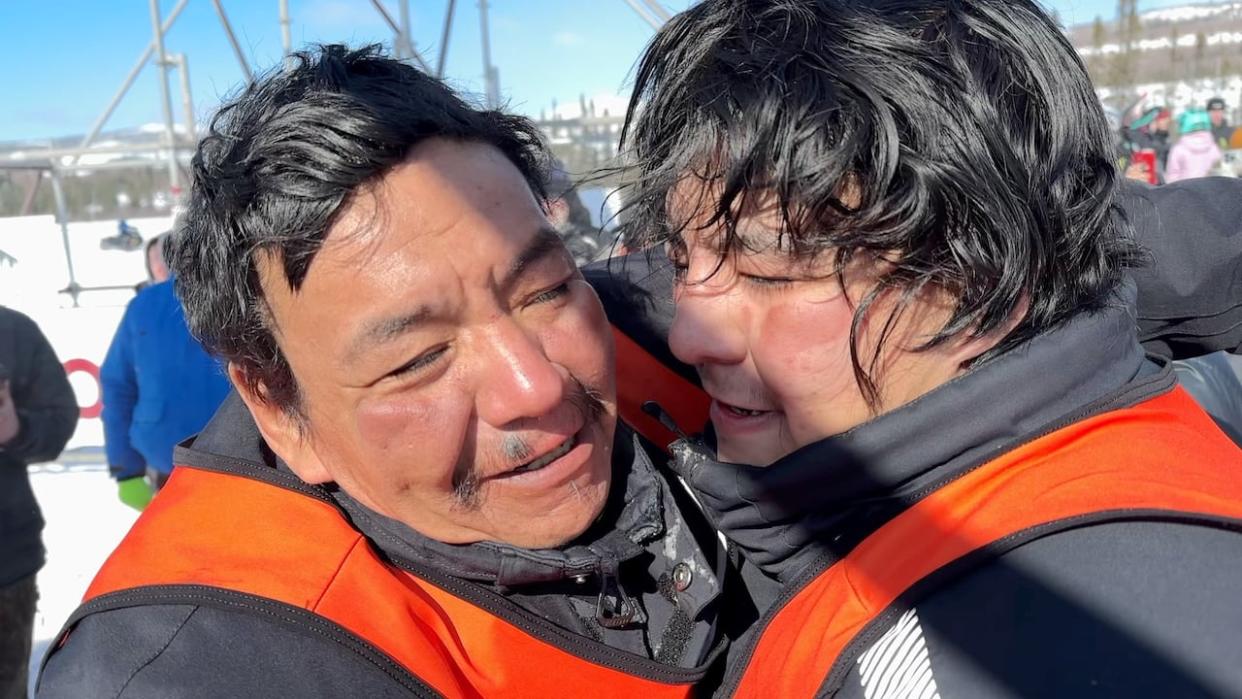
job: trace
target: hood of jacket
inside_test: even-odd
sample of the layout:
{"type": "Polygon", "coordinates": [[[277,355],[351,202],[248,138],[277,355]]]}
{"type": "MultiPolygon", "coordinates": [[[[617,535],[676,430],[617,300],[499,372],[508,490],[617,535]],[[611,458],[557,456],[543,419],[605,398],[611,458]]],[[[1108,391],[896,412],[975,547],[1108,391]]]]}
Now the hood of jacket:
{"type": "Polygon", "coordinates": [[[1219,149],[1215,139],[1210,131],[1196,131],[1184,135],[1180,138],[1177,145],[1181,146],[1193,153],[1200,154],[1210,153],[1219,149]]]}

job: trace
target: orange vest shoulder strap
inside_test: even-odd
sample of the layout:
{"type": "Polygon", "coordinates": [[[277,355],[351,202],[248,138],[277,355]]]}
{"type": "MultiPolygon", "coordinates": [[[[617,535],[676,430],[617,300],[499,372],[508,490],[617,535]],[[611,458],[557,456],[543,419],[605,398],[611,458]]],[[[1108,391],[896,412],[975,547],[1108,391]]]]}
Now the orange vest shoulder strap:
{"type": "Polygon", "coordinates": [[[701,674],[663,666],[632,655],[643,676],[587,659],[623,655],[607,648],[595,655],[566,651],[595,643],[566,632],[547,641],[451,591],[452,584],[437,584],[387,563],[341,515],[334,503],[254,478],[180,466],[97,575],[86,595],[87,601],[159,586],[203,586],[245,594],[301,609],[337,625],[370,644],[433,689],[448,697],[506,696],[531,697],[562,695],[686,697],[701,674]]]}
{"type": "Polygon", "coordinates": [[[653,444],[664,447],[676,440],[677,436],[653,417],[642,410],[643,404],[649,401],[657,402],[680,428],[692,432],[700,430],[708,422],[710,399],[702,389],[666,366],[625,333],[614,327],[617,374],[617,397],[619,417],[653,444]]]}
{"type": "Polygon", "coordinates": [[[1104,413],[1053,432],[991,461],[931,494],[877,530],[841,560],[827,568],[793,596],[763,630],[736,687],[735,697],[812,697],[820,690],[837,661],[864,628],[893,605],[904,592],[945,566],[1018,533],[1052,525],[1139,518],[1242,524],[1242,451],[1225,437],[1182,388],[1128,408],[1104,413]]]}

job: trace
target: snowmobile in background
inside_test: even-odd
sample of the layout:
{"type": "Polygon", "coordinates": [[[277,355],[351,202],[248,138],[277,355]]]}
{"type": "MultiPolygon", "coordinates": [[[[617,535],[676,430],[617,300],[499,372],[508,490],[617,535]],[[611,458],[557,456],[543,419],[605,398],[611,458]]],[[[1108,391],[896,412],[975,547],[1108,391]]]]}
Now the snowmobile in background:
{"type": "Polygon", "coordinates": [[[116,234],[99,240],[101,249],[108,250],[135,251],[143,245],[143,239],[138,229],[128,224],[125,219],[119,219],[118,224],[118,230],[116,234]]]}

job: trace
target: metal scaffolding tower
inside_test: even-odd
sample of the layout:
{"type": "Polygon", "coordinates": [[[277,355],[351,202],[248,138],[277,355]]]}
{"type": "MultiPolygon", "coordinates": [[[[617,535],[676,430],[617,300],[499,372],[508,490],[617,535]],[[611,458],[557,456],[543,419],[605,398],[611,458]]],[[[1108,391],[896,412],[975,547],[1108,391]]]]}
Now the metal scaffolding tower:
{"type": "MultiPolygon", "coordinates": [[[[166,16],[161,13],[160,0],[149,0],[152,35],[118,89],[75,148],[49,148],[23,152],[19,158],[0,159],[0,171],[24,170],[36,173],[35,183],[26,198],[32,201],[39,182],[46,176],[51,182],[65,251],[69,283],[64,292],[72,296],[76,305],[79,294],[94,289],[81,287],[76,280],[68,231],[68,214],[61,179],[62,172],[150,166],[151,160],[83,163],[80,156],[91,154],[154,152],[166,158],[171,191],[175,204],[180,193],[182,177],[181,160],[194,149],[197,139],[197,128],[189,72],[189,60],[185,53],[166,51],[165,38],[191,0],[178,0],[166,16]],[[97,138],[142,71],[149,63],[157,69],[163,125],[162,137],[158,143],[134,144],[113,148],[91,148],[97,138]],[[168,70],[178,70],[183,122],[180,137],[174,117],[168,70]]],[[[447,0],[434,72],[412,39],[409,0],[399,0],[396,18],[386,7],[383,0],[370,0],[373,6],[393,32],[393,50],[398,57],[415,62],[423,71],[444,78],[448,50],[455,16],[456,0],[447,0]]],[[[489,107],[498,108],[501,101],[498,68],[492,63],[488,0],[478,0],[485,98],[489,107]]],[[[222,0],[211,0],[216,15],[245,78],[252,83],[254,74],[225,11],[222,0]]],[[[626,4],[655,30],[671,17],[658,0],[625,0],[626,4]]],[[[293,49],[289,0],[278,0],[283,55],[287,66],[293,49]]]]}

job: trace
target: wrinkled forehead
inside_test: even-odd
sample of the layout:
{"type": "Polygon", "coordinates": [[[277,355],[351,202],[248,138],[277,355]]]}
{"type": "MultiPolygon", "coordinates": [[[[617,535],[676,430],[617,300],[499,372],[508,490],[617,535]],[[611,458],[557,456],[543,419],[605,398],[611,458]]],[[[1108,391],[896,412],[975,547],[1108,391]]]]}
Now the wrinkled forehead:
{"type": "Polygon", "coordinates": [[[286,263],[278,251],[261,252],[257,263],[266,303],[275,320],[308,303],[317,307],[316,317],[329,308],[348,317],[373,309],[383,309],[411,296],[420,296],[419,303],[442,308],[465,288],[491,287],[515,257],[547,228],[544,210],[521,173],[499,151],[487,145],[432,139],[413,149],[406,161],[373,182],[358,188],[340,208],[296,290],[285,275],[286,263]]]}
{"type": "MultiPolygon", "coordinates": [[[[468,251],[485,244],[495,247],[519,247],[546,223],[544,203],[538,200],[522,174],[500,151],[486,144],[432,138],[413,148],[404,162],[377,179],[360,186],[341,204],[307,272],[308,283],[317,277],[380,270],[399,262],[407,267],[412,261],[429,268],[444,268],[449,261],[462,268],[473,260],[468,251]]],[[[278,255],[268,251],[264,264],[275,269],[278,255]]]]}
{"type": "Polygon", "coordinates": [[[443,262],[438,256],[464,251],[476,238],[489,238],[488,242],[520,245],[547,220],[544,202],[539,201],[518,169],[496,148],[483,144],[434,138],[412,149],[405,162],[359,192],[347,202],[330,231],[324,248],[334,245],[350,247],[374,264],[411,245],[426,249],[429,264],[443,262]]]}

